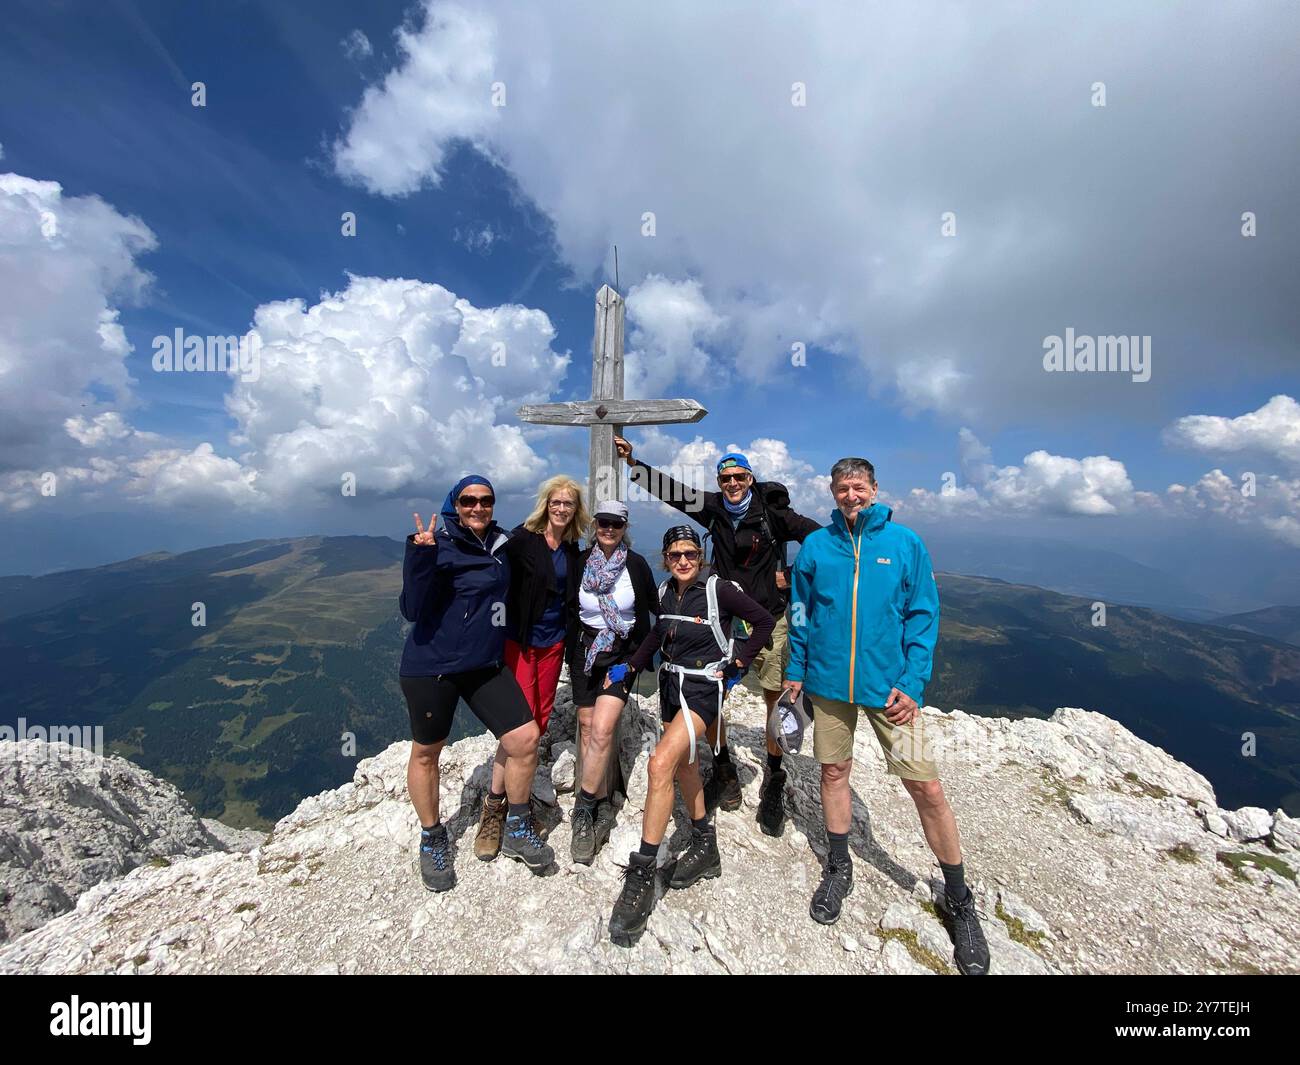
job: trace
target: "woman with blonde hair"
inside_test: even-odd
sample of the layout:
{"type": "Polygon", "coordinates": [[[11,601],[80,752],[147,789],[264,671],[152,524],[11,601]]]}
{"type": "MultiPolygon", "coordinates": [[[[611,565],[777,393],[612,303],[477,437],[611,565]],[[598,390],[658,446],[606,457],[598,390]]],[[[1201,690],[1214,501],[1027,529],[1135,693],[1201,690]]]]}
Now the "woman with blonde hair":
{"type": "MultiPolygon", "coordinates": [[[[591,522],[579,485],[569,476],[557,475],[540,484],[535,507],[522,524],[513,529],[505,551],[510,560],[510,584],[506,602],[505,663],[518,682],[541,734],[545,732],[552,712],[564,654],[567,627],[566,598],[569,574],[579,553],[579,537],[591,522]]],[[[506,753],[499,745],[495,759],[490,790],[484,802],[474,848],[476,857],[487,862],[495,858],[500,850],[507,808],[505,792],[506,753]]]]}

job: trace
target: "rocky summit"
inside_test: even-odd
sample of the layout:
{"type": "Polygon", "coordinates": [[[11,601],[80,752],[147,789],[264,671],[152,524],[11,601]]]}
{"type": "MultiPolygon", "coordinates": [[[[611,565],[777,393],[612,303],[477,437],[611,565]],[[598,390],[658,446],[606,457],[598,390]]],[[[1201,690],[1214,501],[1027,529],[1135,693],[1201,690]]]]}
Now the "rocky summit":
{"type": "MultiPolygon", "coordinates": [[[[787,759],[789,820],[782,838],[763,836],[755,820],[763,754],[763,703],[758,695],[737,687],[727,701],[732,753],[745,789],[740,811],[715,813],[724,874],[685,891],[662,891],[646,932],[631,950],[612,945],[605,930],[624,864],[638,842],[657,699],[633,696],[620,748],[630,791],[611,841],[590,867],[570,863],[568,815],[572,809],[574,708],[563,683],[534,789],[547,815],[558,863],[540,876],[506,859],[475,861],[471,846],[495,743],[485,735],[450,744],[442,758],[442,812],[455,847],[458,885],[446,895],[428,894],[415,871],[418,824],[405,795],[406,742],[358,764],[353,781],[304,801],[265,838],[218,837],[192,817],[178,793],[117,758],[69,767],[11,743],[4,751],[3,918],[12,932],[75,901],[75,908],[0,946],[1,973],[535,973],[953,973],[952,944],[934,899],[943,886],[909,797],[886,772],[870,728],[859,729],[852,777],[855,886],[837,925],[819,926],[807,914],[825,850],[816,766],[809,753],[787,759]]],[[[1219,809],[1208,780],[1099,713],[1061,708],[1049,719],[1007,720],[925,709],[925,721],[962,834],[967,869],[983,915],[995,974],[1298,972],[1300,825],[1280,811],[1219,809]]],[[[679,803],[660,863],[684,849],[690,826],[679,803]]]]}
{"type": "Polygon", "coordinates": [[[230,849],[250,849],[265,840],[264,833],[229,828],[219,822],[199,818],[175,786],[119,757],[105,758],[69,744],[24,740],[0,743],[0,942],[34,928],[70,909],[82,892],[99,883],[119,877],[142,865],[165,866],[172,861],[230,849]]]}

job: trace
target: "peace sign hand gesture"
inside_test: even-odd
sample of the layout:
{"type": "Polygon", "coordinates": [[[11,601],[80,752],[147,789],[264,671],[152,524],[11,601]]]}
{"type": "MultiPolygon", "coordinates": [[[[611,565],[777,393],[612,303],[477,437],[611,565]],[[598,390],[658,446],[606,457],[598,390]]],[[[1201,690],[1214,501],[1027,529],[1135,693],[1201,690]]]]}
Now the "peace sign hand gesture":
{"type": "Polygon", "coordinates": [[[417,532],[413,537],[413,541],[416,545],[427,546],[433,546],[437,516],[436,512],[431,515],[429,527],[426,532],[419,514],[414,514],[417,532]]]}

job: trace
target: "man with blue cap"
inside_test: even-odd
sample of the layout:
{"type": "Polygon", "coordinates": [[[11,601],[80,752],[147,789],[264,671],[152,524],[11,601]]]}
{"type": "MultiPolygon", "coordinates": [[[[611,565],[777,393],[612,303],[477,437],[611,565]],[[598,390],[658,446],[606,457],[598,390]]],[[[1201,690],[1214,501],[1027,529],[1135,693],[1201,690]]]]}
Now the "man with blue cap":
{"type": "MultiPolygon", "coordinates": [[[[629,480],[706,528],[712,540],[712,569],[721,579],[733,581],[777,619],[770,643],[751,663],[763,688],[769,716],[781,695],[785,663],[788,659],[786,611],[789,585],[785,575],[784,548],[789,541],[801,542],[822,525],[791,510],[788,490],[778,482],[756,482],[748,457],[738,452],[725,453],[717,464],[718,492],[696,490],[632,457],[632,444],[616,435],[615,446],[630,468],[629,480]]],[[[761,829],[769,835],[781,835],[785,819],[783,799],[787,773],[782,769],[782,751],[768,730],[767,759],[761,790],[758,819],[761,829]]],[[[726,745],[725,725],[720,718],[716,724],[719,753],[714,760],[722,810],[736,810],[741,804],[741,788],[726,745]]],[[[742,622],[740,636],[749,635],[742,622]]]]}

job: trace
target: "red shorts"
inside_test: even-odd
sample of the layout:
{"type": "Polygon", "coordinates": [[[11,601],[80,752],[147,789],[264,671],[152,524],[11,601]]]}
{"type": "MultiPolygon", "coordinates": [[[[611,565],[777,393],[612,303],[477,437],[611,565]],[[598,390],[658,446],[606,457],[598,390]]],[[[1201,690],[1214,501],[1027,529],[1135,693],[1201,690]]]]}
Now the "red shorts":
{"type": "Polygon", "coordinates": [[[564,640],[549,647],[524,647],[508,638],[505,643],[505,662],[517,680],[540,731],[545,732],[552,712],[564,655],[564,640]]]}

